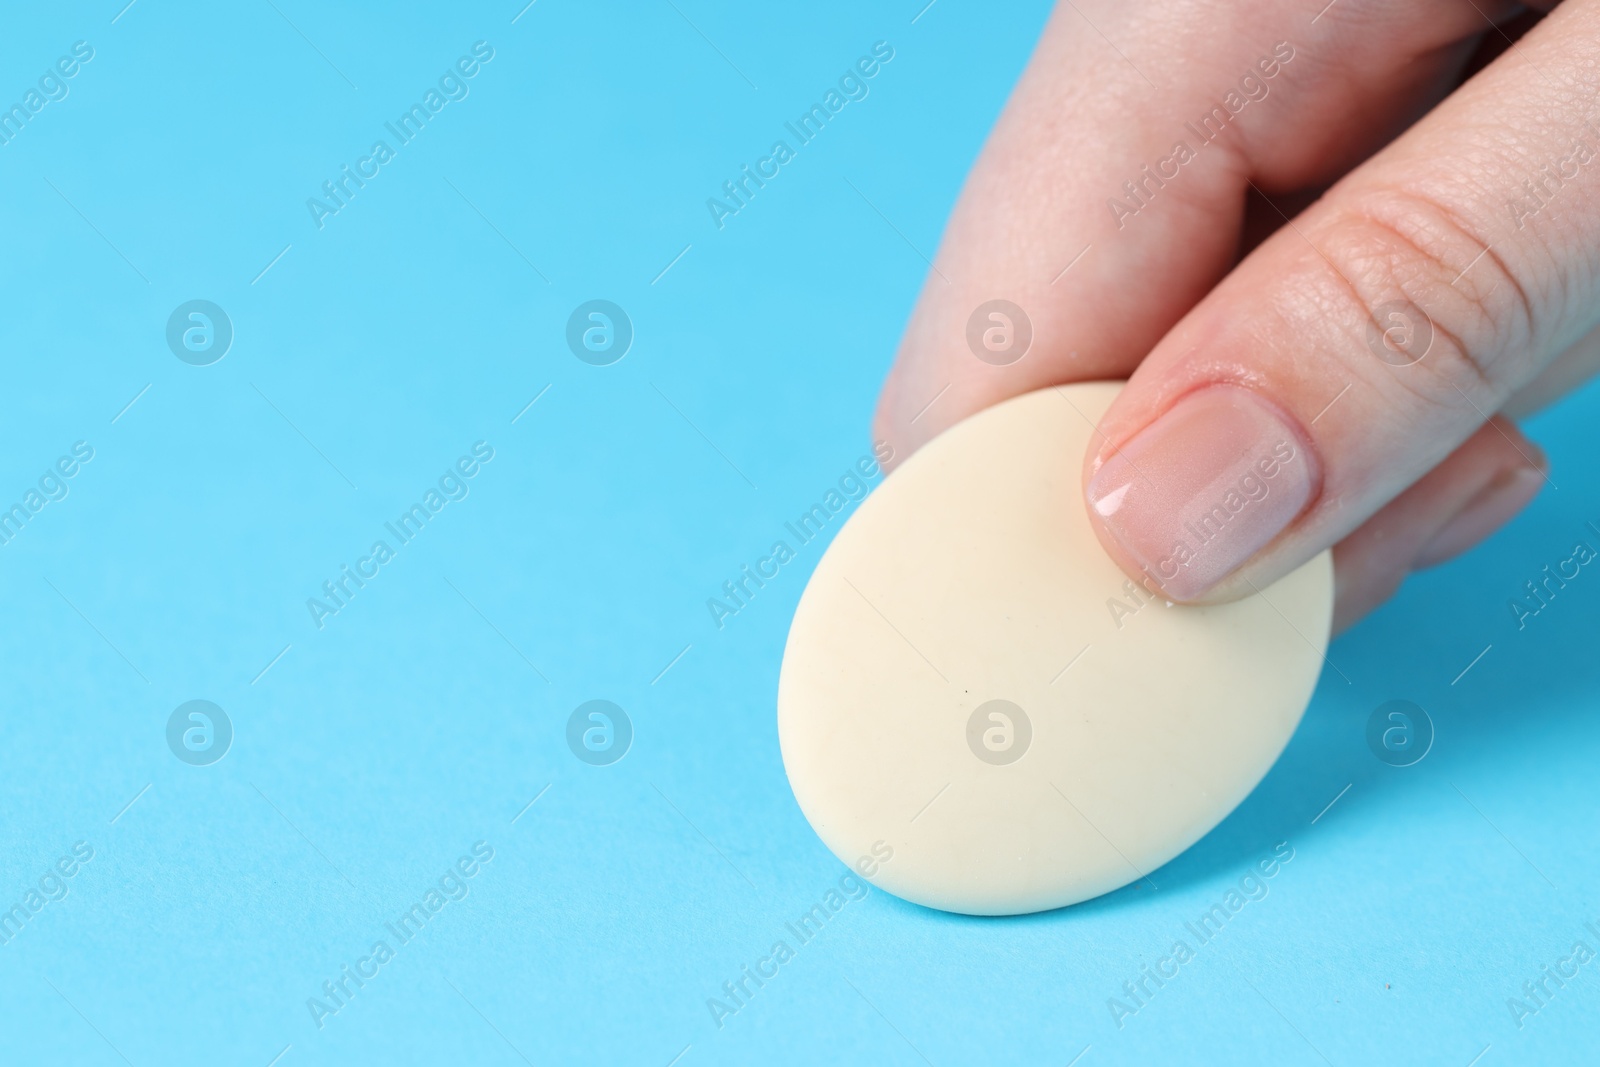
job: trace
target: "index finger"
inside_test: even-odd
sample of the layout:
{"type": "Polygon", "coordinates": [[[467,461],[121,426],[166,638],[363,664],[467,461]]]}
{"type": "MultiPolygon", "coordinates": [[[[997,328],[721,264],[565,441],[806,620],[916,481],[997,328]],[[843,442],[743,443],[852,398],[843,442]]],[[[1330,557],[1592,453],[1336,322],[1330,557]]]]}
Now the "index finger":
{"type": "MultiPolygon", "coordinates": [[[[1234,264],[1250,186],[1272,193],[1329,182],[1444,94],[1485,21],[1462,0],[1422,0],[1396,18],[1391,0],[1349,0],[1318,21],[1319,2],[1257,8],[1247,4],[1077,0],[1059,6],[963,190],[880,400],[875,433],[901,457],[961,418],[1011,396],[1068,381],[1128,377],[1148,351],[1234,264]],[[1352,33],[1365,20],[1383,32],[1352,33]]],[[[1491,11],[1516,5],[1475,1],[1491,11]]]]}

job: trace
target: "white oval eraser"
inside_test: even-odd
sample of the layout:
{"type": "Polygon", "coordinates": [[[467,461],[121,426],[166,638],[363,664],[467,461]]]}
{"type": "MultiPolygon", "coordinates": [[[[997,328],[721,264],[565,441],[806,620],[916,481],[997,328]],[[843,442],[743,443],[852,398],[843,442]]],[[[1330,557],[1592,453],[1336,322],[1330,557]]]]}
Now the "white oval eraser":
{"type": "Polygon", "coordinates": [[[1244,799],[1280,754],[1310,701],[1330,634],[1333,586],[1329,552],[1247,599],[1216,606],[1175,606],[1130,580],[1108,557],[1088,523],[1080,465],[1098,420],[1122,386],[1103,381],[1047,389],[1006,401],[954,426],[913,455],[861,504],[826,551],[800,600],[786,646],[779,687],[777,723],[785,768],[801,809],[827,847],[856,873],[895,895],[932,908],[979,915],[1024,914],[1081,902],[1143,877],[1200,839],[1244,799]]]}

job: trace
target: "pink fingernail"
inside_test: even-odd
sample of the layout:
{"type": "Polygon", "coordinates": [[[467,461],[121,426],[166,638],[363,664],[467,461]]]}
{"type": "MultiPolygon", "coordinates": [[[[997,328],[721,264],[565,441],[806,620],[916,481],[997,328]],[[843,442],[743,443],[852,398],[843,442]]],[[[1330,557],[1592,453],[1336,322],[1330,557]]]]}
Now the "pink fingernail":
{"type": "Polygon", "coordinates": [[[1275,406],[1247,388],[1218,385],[1191,393],[1113,453],[1092,477],[1085,491],[1089,504],[1129,555],[1159,581],[1164,591],[1176,601],[1200,597],[1269,543],[1303,511],[1317,485],[1321,468],[1303,433],[1275,406]]]}

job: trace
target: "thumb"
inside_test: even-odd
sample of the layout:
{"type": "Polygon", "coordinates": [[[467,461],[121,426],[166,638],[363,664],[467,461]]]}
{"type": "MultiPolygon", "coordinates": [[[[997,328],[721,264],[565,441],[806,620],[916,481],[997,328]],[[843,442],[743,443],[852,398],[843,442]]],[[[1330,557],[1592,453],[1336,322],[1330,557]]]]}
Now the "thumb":
{"type": "Polygon", "coordinates": [[[1600,32],[1600,3],[1564,6],[1450,99],[1251,254],[1155,347],[1105,416],[1085,464],[1085,496],[1101,541],[1128,572],[1152,577],[1172,600],[1228,600],[1262,587],[1344,538],[1458,448],[1516,391],[1594,324],[1600,289],[1600,136],[1582,111],[1600,32]]]}

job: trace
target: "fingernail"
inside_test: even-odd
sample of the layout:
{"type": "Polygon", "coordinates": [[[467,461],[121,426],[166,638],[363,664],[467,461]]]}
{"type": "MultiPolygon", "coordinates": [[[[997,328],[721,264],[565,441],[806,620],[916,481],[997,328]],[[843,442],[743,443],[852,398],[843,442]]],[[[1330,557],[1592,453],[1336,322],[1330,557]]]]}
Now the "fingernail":
{"type": "Polygon", "coordinates": [[[1519,466],[1502,472],[1447,521],[1418,552],[1411,568],[1419,570],[1439,564],[1467,550],[1486,538],[1522,510],[1538,492],[1544,481],[1543,467],[1519,466]]]}
{"type": "Polygon", "coordinates": [[[1205,593],[1271,541],[1297,517],[1311,499],[1321,470],[1304,434],[1277,407],[1250,390],[1232,386],[1211,386],[1190,394],[1107,457],[1086,488],[1088,503],[1120,545],[1176,600],[1192,600],[1205,593]]]}

